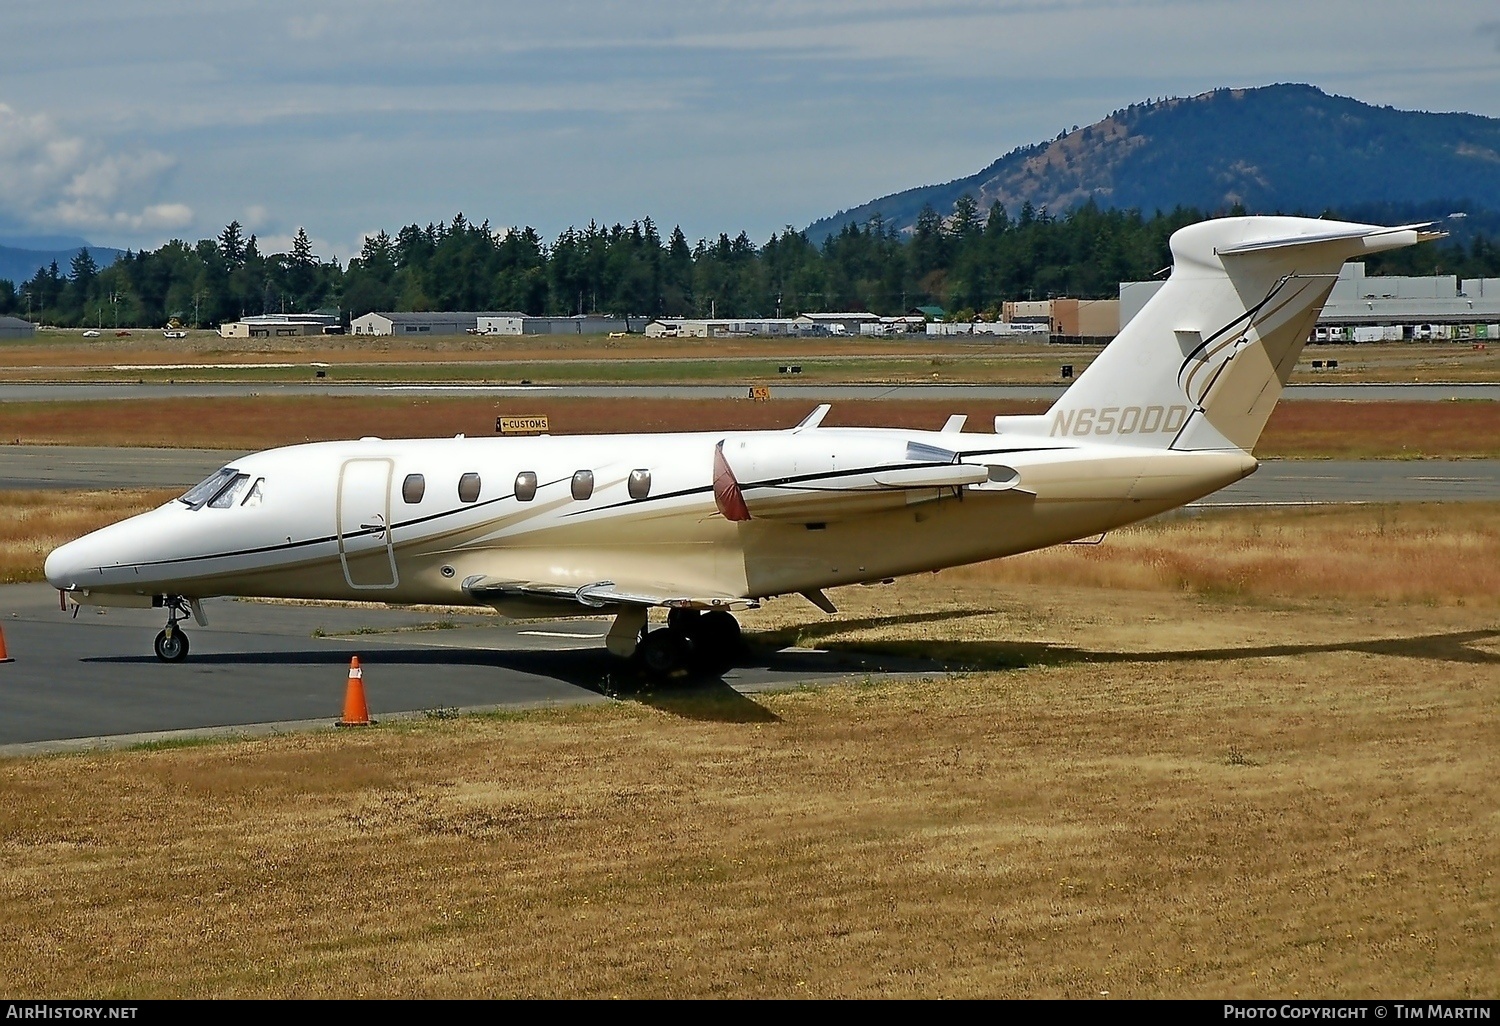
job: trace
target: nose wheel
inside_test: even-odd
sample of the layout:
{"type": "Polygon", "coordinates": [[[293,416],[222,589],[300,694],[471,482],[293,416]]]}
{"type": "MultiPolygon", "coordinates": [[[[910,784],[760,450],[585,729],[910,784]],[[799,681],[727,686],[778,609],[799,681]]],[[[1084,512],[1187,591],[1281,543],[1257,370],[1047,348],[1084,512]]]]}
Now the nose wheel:
{"type": "Polygon", "coordinates": [[[188,637],[186,633],[173,625],[169,625],[156,635],[154,648],[157,658],[165,662],[178,662],[186,659],[190,647],[188,637]]]}
{"type": "Polygon", "coordinates": [[[168,596],[163,603],[168,612],[168,621],[166,627],[155,636],[154,651],[158,659],[164,662],[180,662],[187,658],[190,646],[187,634],[178,626],[179,621],[192,614],[192,607],[188,601],[180,596],[168,596]]]}

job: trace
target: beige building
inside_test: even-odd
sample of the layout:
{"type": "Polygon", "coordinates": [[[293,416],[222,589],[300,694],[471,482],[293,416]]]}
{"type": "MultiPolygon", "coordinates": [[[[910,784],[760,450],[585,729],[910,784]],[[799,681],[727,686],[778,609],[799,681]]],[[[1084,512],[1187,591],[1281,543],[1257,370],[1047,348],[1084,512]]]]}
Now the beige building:
{"type": "Polygon", "coordinates": [[[1007,302],[1003,304],[1002,315],[1005,322],[1047,324],[1052,335],[1079,338],[1112,338],[1118,334],[1120,326],[1120,301],[1116,299],[1093,300],[1069,298],[1055,298],[1048,300],[1007,302]]]}

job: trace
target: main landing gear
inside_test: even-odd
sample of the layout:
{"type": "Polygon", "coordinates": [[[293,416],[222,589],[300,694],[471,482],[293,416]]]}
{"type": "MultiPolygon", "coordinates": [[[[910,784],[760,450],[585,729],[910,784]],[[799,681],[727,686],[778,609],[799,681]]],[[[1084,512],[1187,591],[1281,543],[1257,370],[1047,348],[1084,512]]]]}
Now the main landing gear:
{"type": "Polygon", "coordinates": [[[187,634],[178,627],[178,622],[193,614],[189,601],[180,596],[166,596],[162,603],[168,611],[168,621],[166,627],[155,637],[154,650],[158,659],[165,662],[177,662],[185,660],[189,652],[189,640],[187,634]]]}
{"type": "Polygon", "coordinates": [[[631,656],[649,677],[664,680],[700,674],[716,677],[730,668],[743,650],[740,626],[731,614],[723,610],[702,611],[689,609],[673,609],[669,612],[666,626],[655,630],[646,630],[642,615],[639,640],[631,656]]]}

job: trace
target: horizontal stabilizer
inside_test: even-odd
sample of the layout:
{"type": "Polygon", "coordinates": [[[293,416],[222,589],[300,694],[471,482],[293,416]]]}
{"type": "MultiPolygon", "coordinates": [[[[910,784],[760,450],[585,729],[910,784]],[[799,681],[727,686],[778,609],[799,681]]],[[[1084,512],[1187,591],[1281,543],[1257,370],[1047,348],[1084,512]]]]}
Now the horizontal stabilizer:
{"type": "Polygon", "coordinates": [[[1273,251],[1340,242],[1362,242],[1362,251],[1372,253],[1445,237],[1447,232],[1431,230],[1432,222],[1392,227],[1334,223],[1329,230],[1275,235],[1267,238],[1246,240],[1216,247],[1216,254],[1221,256],[1273,251]]]}

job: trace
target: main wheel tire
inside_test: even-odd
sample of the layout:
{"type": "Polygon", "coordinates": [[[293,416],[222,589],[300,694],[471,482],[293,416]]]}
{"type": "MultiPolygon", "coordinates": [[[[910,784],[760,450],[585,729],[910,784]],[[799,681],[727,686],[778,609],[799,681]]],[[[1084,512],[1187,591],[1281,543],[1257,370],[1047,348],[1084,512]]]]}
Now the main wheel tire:
{"type": "Polygon", "coordinates": [[[668,628],[648,632],[641,641],[638,651],[641,664],[651,676],[664,679],[680,672],[686,667],[690,654],[690,646],[686,637],[676,630],[668,628]]]}
{"type": "Polygon", "coordinates": [[[177,662],[186,659],[190,648],[188,636],[181,629],[174,629],[170,634],[164,629],[155,637],[154,648],[157,658],[165,662],[177,662]]]}
{"type": "Polygon", "coordinates": [[[704,614],[696,625],[696,635],[706,647],[723,653],[731,659],[742,653],[743,643],[740,625],[733,615],[723,610],[713,610],[704,614]]]}
{"type": "Polygon", "coordinates": [[[686,636],[690,636],[695,633],[697,625],[701,620],[702,614],[700,610],[684,608],[673,608],[668,611],[666,623],[669,628],[679,631],[686,636]]]}

